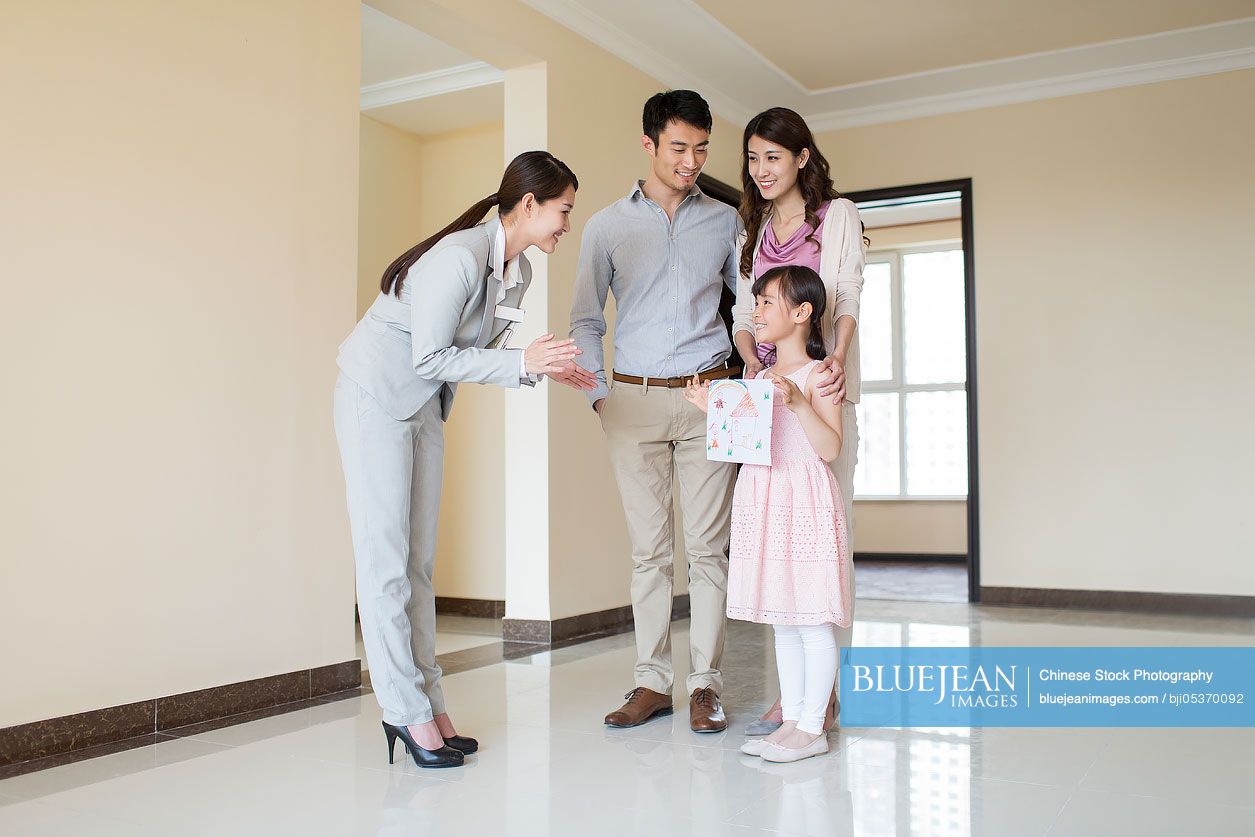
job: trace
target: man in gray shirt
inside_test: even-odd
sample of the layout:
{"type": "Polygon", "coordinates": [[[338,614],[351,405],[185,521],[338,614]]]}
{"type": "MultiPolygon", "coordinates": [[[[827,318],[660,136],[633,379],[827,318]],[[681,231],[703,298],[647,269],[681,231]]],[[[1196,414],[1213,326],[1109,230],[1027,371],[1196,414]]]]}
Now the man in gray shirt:
{"type": "Polygon", "coordinates": [[[724,644],[727,579],[727,552],[734,465],[706,460],[706,416],[683,398],[683,386],[695,373],[705,380],[739,376],[741,369],[728,367],[731,345],[719,309],[722,286],[736,290],[738,218],[734,209],[703,194],[694,184],[707,156],[712,119],[707,103],[695,92],[680,90],[654,95],[644,106],[642,143],[652,163],[647,179],[635,183],[628,195],[591,217],[584,229],[572,311],[571,335],[583,353],[578,362],[597,377],[599,386],[588,394],[602,422],[627,521],[634,565],[631,588],[637,650],[634,685],[624,706],[605,717],[608,726],[634,726],[672,710],[673,674],[670,639],[674,545],[672,483],[678,475],[689,573],[691,673],[688,678],[691,728],[696,732],[718,732],[727,727],[718,695],[722,687],[719,665],[724,644]],[[605,309],[608,291],[615,296],[614,369],[609,375],[604,363],[605,309]]]}

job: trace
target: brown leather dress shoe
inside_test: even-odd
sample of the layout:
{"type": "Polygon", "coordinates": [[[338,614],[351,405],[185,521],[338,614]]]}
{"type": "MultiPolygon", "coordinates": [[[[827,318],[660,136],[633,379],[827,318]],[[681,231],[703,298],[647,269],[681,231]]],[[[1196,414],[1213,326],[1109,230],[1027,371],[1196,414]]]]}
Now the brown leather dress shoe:
{"type": "Polygon", "coordinates": [[[637,687],[625,695],[627,701],[621,708],[605,716],[604,724],[614,727],[633,727],[644,723],[654,717],[671,714],[673,710],[671,697],[644,687],[637,687]]]}
{"type": "Polygon", "coordinates": [[[700,733],[709,733],[725,731],[727,727],[727,721],[717,694],[710,688],[694,690],[690,698],[690,727],[692,731],[700,733]]]}

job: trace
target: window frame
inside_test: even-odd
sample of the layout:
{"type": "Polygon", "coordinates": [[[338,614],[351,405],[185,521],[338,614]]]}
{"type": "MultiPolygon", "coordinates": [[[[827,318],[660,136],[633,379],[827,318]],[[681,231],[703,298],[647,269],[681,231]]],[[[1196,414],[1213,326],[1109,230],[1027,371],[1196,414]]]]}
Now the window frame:
{"type": "Polygon", "coordinates": [[[904,256],[920,253],[958,251],[966,257],[962,241],[958,238],[927,243],[868,251],[864,265],[885,264],[890,265],[890,320],[891,378],[887,380],[860,381],[860,401],[865,394],[897,394],[899,494],[855,494],[854,502],[968,502],[970,495],[970,476],[968,491],[961,495],[907,494],[906,407],[906,395],[913,392],[967,392],[969,382],[920,384],[905,383],[904,302],[902,266],[904,256]]]}

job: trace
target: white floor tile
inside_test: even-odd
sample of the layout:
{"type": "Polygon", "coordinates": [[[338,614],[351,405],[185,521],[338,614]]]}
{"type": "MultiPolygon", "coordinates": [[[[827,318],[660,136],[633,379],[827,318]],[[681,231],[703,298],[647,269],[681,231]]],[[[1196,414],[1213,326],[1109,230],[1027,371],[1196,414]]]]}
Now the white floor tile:
{"type": "Polygon", "coordinates": [[[1255,761],[1255,729],[1123,729],[1105,731],[1109,743],[1086,775],[1082,787],[1087,790],[1154,796],[1205,804],[1228,805],[1255,809],[1255,779],[1252,775],[1252,765],[1255,761]]]}
{"type": "MultiPolygon", "coordinates": [[[[451,715],[462,733],[479,737],[481,748],[460,770],[420,770],[399,747],[396,764],[388,765],[379,706],[370,694],[92,760],[0,781],[0,834],[383,835],[449,834],[715,837],[719,835],[946,835],[1247,834],[1255,812],[1249,768],[1255,730],[1062,730],[976,729],[964,734],[906,730],[841,729],[830,736],[831,754],[792,765],[772,765],[739,753],[745,727],[776,695],[769,628],[736,624],[730,629],[722,698],[731,723],[728,732],[701,736],[689,731],[685,679],[689,665],[686,622],[673,630],[675,713],[632,729],[607,729],[602,721],[631,687],[635,649],[630,635],[616,636],[446,676],[444,685],[451,715]]],[[[924,602],[859,601],[859,633],[889,643],[1209,645],[1252,644],[1255,636],[1244,622],[1000,608],[924,602]]],[[[438,635],[446,651],[498,640],[468,632],[469,621],[438,635]]]]}
{"type": "Polygon", "coordinates": [[[1194,837],[1226,837],[1251,833],[1253,829],[1252,812],[1246,809],[1154,797],[1080,790],[1071,797],[1049,833],[1050,837],[1108,837],[1115,834],[1132,834],[1141,837],[1178,837],[1185,834],[1194,837]]]}

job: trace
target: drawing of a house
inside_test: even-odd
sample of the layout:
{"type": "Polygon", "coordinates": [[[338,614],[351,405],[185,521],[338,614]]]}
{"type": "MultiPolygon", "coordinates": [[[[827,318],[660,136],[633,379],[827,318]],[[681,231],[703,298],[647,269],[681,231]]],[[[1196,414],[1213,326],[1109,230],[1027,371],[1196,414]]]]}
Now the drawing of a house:
{"type": "Polygon", "coordinates": [[[732,440],[732,444],[747,449],[755,449],[754,441],[760,416],[759,409],[747,391],[739,404],[730,413],[732,440]]]}

